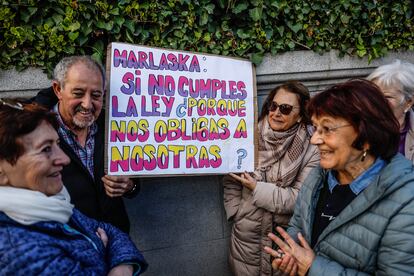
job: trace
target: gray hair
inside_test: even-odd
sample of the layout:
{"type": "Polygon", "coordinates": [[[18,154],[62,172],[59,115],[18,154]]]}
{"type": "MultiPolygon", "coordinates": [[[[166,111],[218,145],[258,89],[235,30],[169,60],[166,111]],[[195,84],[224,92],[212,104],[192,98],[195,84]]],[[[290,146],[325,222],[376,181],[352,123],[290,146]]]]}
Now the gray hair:
{"type": "Polygon", "coordinates": [[[385,86],[395,86],[400,88],[406,100],[411,99],[414,95],[414,64],[407,62],[401,61],[397,59],[392,63],[385,65],[380,66],[371,73],[367,78],[368,80],[373,81],[385,86]]]}
{"type": "Polygon", "coordinates": [[[105,72],[101,64],[96,61],[89,56],[69,56],[71,57],[66,57],[61,60],[56,66],[54,69],[53,74],[53,80],[57,81],[60,85],[60,86],[64,87],[67,75],[67,73],[72,66],[76,64],[81,63],[89,68],[89,69],[96,70],[101,74],[103,82],[103,89],[105,86],[105,72]]]}

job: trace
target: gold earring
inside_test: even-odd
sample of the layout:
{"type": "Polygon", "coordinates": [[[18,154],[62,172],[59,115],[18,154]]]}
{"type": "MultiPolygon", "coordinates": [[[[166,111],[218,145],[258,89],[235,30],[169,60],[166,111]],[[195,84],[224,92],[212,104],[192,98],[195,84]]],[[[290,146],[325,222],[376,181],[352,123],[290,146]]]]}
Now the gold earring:
{"type": "Polygon", "coordinates": [[[361,162],[365,162],[364,161],[367,155],[367,150],[364,150],[363,154],[360,160],[361,162]]]}

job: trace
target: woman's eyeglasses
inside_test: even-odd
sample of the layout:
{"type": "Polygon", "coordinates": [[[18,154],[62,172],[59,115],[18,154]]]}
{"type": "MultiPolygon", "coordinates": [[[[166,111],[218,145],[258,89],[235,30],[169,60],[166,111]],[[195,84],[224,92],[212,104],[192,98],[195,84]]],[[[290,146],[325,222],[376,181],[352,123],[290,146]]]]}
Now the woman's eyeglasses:
{"type": "Polygon", "coordinates": [[[24,110],[24,109],[23,105],[19,102],[8,101],[10,100],[0,98],[0,104],[6,106],[10,107],[14,109],[20,110],[24,110]]]}
{"type": "Polygon", "coordinates": [[[280,104],[280,105],[275,102],[272,101],[269,105],[268,109],[270,112],[274,112],[275,111],[279,108],[280,112],[284,115],[289,115],[292,111],[294,108],[298,108],[300,107],[290,105],[288,104],[280,104]]]}
{"type": "Polygon", "coordinates": [[[334,126],[336,127],[319,126],[319,127],[314,125],[310,126],[311,128],[312,135],[315,133],[317,133],[322,136],[327,136],[331,135],[334,131],[340,128],[341,128],[349,126],[353,126],[349,124],[345,124],[347,125],[334,126]]]}

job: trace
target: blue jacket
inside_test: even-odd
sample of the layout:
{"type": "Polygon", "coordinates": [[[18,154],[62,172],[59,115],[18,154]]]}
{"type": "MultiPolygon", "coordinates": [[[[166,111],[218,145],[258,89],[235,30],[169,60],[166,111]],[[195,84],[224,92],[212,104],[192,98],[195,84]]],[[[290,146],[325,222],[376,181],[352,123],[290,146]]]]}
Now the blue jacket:
{"type": "MultiPolygon", "coordinates": [[[[308,272],[308,276],[339,275],[414,275],[414,169],[412,163],[398,153],[381,171],[368,187],[359,194],[324,230],[319,237],[314,247],[316,257],[308,272]]],[[[317,168],[310,173],[299,194],[293,217],[290,222],[288,231],[291,236],[297,240],[297,233],[301,232],[310,244],[312,225],[315,213],[315,209],[319,196],[320,191],[327,176],[327,172],[321,168],[317,168]]]]}
{"type": "Polygon", "coordinates": [[[23,225],[16,222],[0,211],[0,275],[107,275],[110,269],[120,264],[134,264],[134,271],[137,275],[144,271],[147,267],[145,260],[128,236],[120,230],[106,223],[99,223],[74,209],[70,221],[66,224],[55,222],[42,222],[31,225],[23,225]],[[106,249],[100,239],[95,233],[98,227],[102,228],[108,236],[108,243],[106,249]]]}

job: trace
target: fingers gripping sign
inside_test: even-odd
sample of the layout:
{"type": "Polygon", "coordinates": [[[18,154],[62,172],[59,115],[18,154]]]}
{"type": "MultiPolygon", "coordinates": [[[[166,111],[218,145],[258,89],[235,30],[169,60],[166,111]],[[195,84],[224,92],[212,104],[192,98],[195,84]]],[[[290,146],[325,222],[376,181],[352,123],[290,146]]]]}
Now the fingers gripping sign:
{"type": "Polygon", "coordinates": [[[106,194],[111,197],[118,197],[123,195],[127,192],[132,190],[134,186],[133,182],[130,178],[122,176],[113,176],[105,175],[102,179],[104,186],[106,194]]]}
{"type": "Polygon", "coordinates": [[[240,176],[233,173],[230,173],[231,176],[237,180],[245,187],[251,190],[254,190],[257,184],[257,181],[247,172],[243,172],[245,173],[241,173],[240,176]]]}

